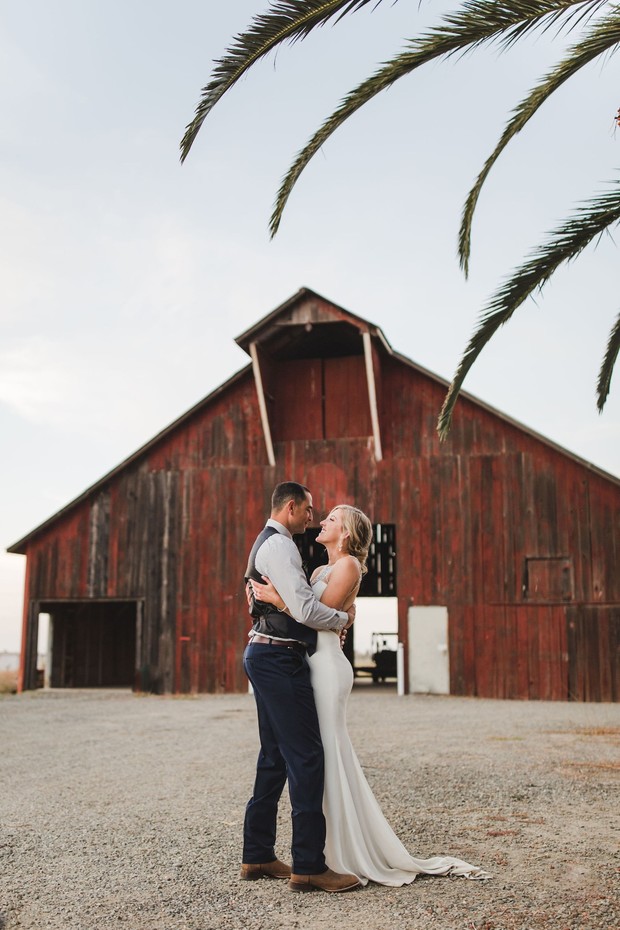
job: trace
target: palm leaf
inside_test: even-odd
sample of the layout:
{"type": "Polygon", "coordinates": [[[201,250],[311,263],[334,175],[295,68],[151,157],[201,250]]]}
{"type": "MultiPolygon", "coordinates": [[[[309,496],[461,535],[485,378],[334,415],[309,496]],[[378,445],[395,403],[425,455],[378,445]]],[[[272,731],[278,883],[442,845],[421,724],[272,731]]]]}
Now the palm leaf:
{"type": "Polygon", "coordinates": [[[608,52],[620,42],[620,12],[616,6],[609,15],[594,24],[588,35],[572,47],[566,56],[540,83],[535,86],[524,100],[519,104],[494,150],[487,160],[468,196],[463,211],[459,236],[459,254],[461,266],[467,276],[469,269],[469,263],[471,247],[471,232],[473,217],[481,190],[491,169],[508,143],[526,124],[543,104],[557,89],[582,68],[596,58],[608,52]]]}
{"type": "MultiPolygon", "coordinates": [[[[438,431],[441,439],[445,439],[449,431],[454,407],[465,377],[483,349],[498,329],[508,321],[519,306],[537,289],[541,289],[561,264],[574,258],[594,239],[620,220],[620,183],[616,183],[610,192],[577,209],[576,213],[558,229],[552,233],[548,241],[536,250],[530,259],[523,264],[498,291],[482,315],[480,324],[468,344],[443,404],[438,423],[438,431]]],[[[616,356],[618,337],[612,339],[606,357],[612,366],[616,356]]],[[[612,375],[609,369],[607,384],[612,375]]]]}
{"type": "Polygon", "coordinates": [[[338,19],[372,2],[378,5],[382,0],[277,0],[267,12],[256,16],[246,31],[235,37],[232,45],[221,60],[217,61],[211,81],[202,90],[202,97],[196,109],[194,118],[187,126],[181,144],[181,162],[185,160],[207,115],[222,96],[249,68],[270,51],[285,41],[294,41],[305,37],[316,27],[322,25],[339,13],[338,19]]]}
{"type": "Polygon", "coordinates": [[[613,369],[620,349],[620,313],[610,334],[608,343],[599,374],[597,385],[597,407],[600,413],[602,411],[609,393],[613,369]]]}
{"type": "Polygon", "coordinates": [[[404,52],[387,63],[349,94],[298,154],[282,182],[276,200],[270,223],[271,236],[275,235],[280,224],[283,211],[293,188],[307,164],[332,134],[352,115],[371,99],[401,78],[434,59],[473,49],[484,42],[498,41],[508,46],[530,30],[539,27],[548,28],[571,12],[572,7],[579,7],[580,16],[590,12],[606,0],[505,0],[501,3],[494,0],[469,0],[462,9],[445,17],[442,23],[420,38],[410,42],[411,51],[404,52]]]}

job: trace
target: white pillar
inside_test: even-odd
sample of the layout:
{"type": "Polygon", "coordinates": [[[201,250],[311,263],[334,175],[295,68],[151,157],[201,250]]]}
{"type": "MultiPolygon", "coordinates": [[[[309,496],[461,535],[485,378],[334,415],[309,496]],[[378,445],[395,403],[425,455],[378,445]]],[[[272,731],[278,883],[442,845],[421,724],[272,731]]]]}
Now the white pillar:
{"type": "Polygon", "coordinates": [[[404,644],[398,641],[397,648],[397,695],[402,697],[405,693],[405,679],[404,656],[404,644]]]}

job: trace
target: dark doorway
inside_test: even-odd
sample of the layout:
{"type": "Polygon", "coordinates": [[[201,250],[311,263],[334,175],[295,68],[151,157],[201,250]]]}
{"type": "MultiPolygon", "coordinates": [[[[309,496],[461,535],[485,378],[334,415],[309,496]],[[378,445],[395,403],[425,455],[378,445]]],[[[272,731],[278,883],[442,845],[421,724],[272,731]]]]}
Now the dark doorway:
{"type": "Polygon", "coordinates": [[[75,688],[118,687],[133,687],[135,677],[138,602],[133,601],[52,601],[40,603],[40,611],[50,615],[50,641],[51,663],[49,681],[50,687],[75,688]]]}

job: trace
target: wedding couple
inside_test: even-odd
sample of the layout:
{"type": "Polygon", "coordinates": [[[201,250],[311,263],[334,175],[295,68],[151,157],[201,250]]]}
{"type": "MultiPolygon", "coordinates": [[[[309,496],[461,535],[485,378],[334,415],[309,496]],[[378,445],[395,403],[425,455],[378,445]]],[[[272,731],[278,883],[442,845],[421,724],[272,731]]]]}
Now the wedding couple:
{"type": "Polygon", "coordinates": [[[303,533],[313,518],[312,496],[307,488],[294,482],[283,482],[273,490],[270,518],[251,550],[245,575],[253,623],[243,665],[253,688],[258,714],[260,748],[253,794],[246,807],[241,878],[249,881],[263,877],[288,879],[291,891],[345,892],[371,881],[394,887],[412,882],[417,874],[456,875],[472,878],[489,877],[480,869],[452,856],[422,860],[411,857],[386,821],[367,782],[349,738],[346,723],[346,705],[353,681],[353,669],[341,650],[341,640],[356,617],[354,603],[360,584],[373,534],[369,518],[354,506],[337,505],[322,522],[317,541],[326,547],[329,563],[316,570],[308,584],[293,534],[303,533]],[[276,859],[275,846],[278,801],[288,777],[292,814],[292,868],[276,859]]]}

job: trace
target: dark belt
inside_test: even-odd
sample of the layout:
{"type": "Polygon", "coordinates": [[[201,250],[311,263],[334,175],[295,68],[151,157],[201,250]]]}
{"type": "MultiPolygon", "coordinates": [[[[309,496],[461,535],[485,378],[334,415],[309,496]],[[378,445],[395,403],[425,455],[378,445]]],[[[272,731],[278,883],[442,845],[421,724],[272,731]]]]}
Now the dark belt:
{"type": "Polygon", "coordinates": [[[278,646],[290,649],[301,654],[306,654],[307,650],[306,644],[292,640],[278,640],[259,634],[254,634],[248,644],[260,644],[278,646]]]}

